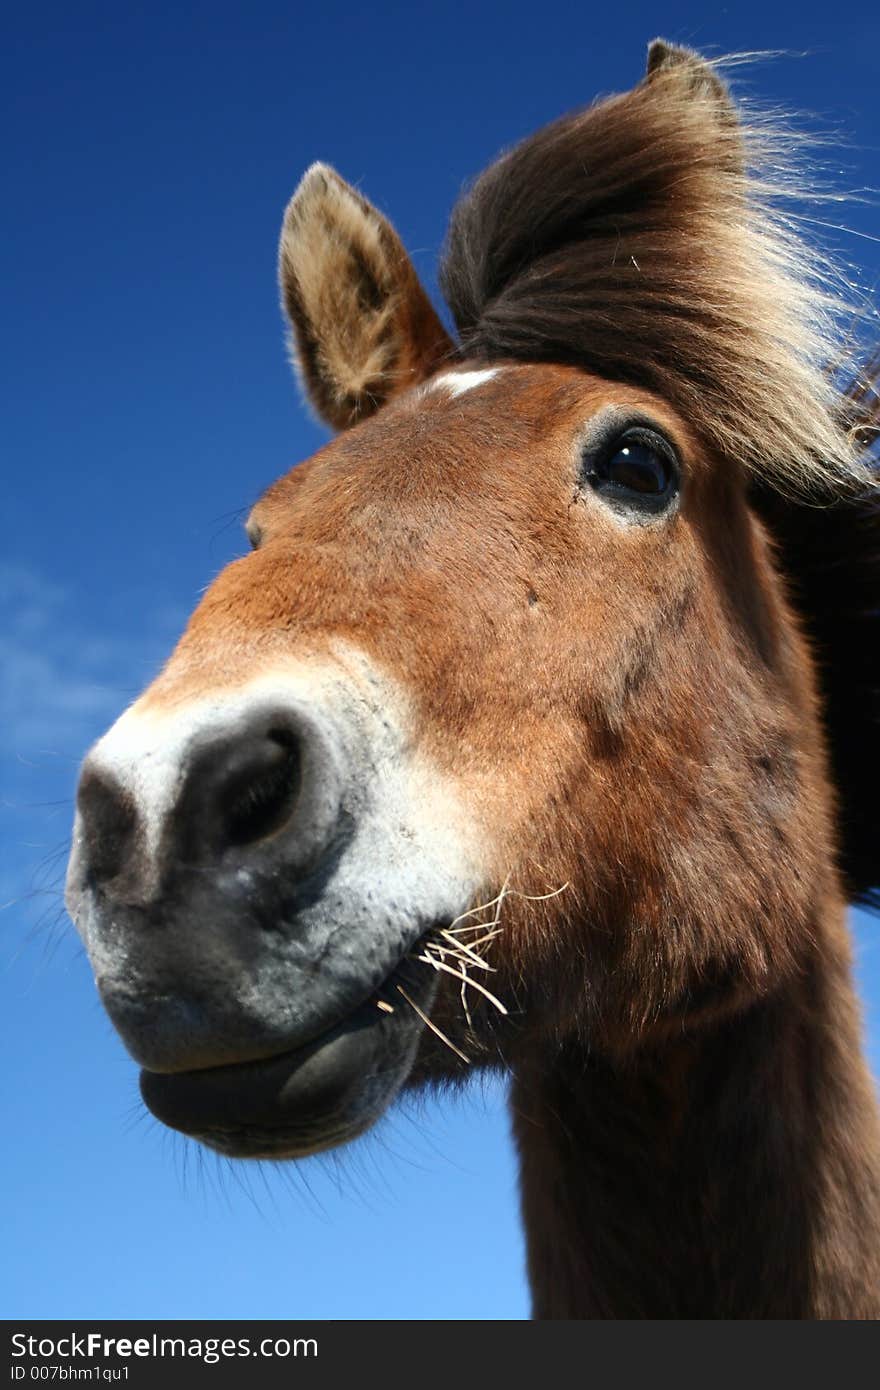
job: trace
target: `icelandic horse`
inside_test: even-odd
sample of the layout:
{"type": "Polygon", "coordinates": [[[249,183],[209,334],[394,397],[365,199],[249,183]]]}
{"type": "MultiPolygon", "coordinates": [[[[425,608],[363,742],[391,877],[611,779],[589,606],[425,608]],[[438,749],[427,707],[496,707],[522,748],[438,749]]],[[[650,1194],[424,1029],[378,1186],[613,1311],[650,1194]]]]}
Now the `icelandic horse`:
{"type": "Polygon", "coordinates": [[[878,505],[872,450],[880,422],[875,372],[842,384],[834,298],[758,161],[789,137],[742,120],[715,65],[657,40],[639,85],[553,123],[505,154],[464,193],[452,216],[441,279],[458,336],[446,332],[390,223],[326,165],[308,169],[284,216],[279,278],[305,392],[337,436],[262,495],[246,524],[253,551],[229,564],[208,588],[165,668],[88,754],[81,775],[67,898],[110,1016],[138,1065],[145,1104],[163,1121],[228,1156],[292,1158],[346,1142],[372,1124],[401,1091],[495,1067],[509,1073],[534,1315],[539,1318],[870,1318],[880,1315],[880,1126],[862,1045],[844,909],[878,885],[878,505]]]}

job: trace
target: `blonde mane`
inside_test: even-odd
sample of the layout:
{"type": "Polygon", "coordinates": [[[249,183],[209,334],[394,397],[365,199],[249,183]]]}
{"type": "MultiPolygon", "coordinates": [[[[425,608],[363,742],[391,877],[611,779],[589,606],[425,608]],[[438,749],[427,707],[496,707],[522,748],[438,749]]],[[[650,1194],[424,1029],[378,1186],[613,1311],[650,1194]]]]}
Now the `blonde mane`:
{"type": "Polygon", "coordinates": [[[659,42],[651,45],[648,75],[635,89],[560,119],[509,151],[477,179],[453,212],[441,281],[468,359],[546,360],[578,364],[607,377],[649,387],[669,400],[695,425],[708,446],[786,494],[826,497],[868,478],[848,429],[846,403],[832,369],[840,366],[841,316],[853,317],[843,282],[809,246],[787,206],[800,189],[785,167],[802,140],[771,118],[743,122],[713,64],[659,42]]]}

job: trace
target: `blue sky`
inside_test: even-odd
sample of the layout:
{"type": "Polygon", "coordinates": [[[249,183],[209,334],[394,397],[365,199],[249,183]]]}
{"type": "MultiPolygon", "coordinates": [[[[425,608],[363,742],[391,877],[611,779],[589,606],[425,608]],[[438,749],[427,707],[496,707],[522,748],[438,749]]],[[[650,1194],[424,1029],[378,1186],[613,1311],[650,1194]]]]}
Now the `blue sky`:
{"type": "MultiPolygon", "coordinates": [[[[137,1102],[136,1072],[104,1017],[59,897],[77,764],[85,748],[150,678],[209,579],[244,547],[240,517],[264,486],[326,437],[302,408],[286,362],[274,280],[276,239],[284,203],[306,165],[325,158],[392,216],[431,289],[446,218],[460,186],[504,145],[598,93],[630,86],[640,75],[646,42],[656,33],[712,51],[786,49],[790,54],[750,70],[747,89],[777,105],[811,113],[842,138],[831,162],[843,190],[876,184],[880,17],[867,2],[846,7],[841,24],[827,6],[698,3],[591,6],[579,4],[322,4],[32,4],[7,16],[1,87],[6,131],[3,388],[4,534],[0,579],[0,985],[3,992],[2,1316],[63,1317],[524,1317],[528,1309],[503,1095],[498,1088],[392,1115],[379,1132],[343,1156],[273,1171],[226,1168],[151,1122],[137,1102]]],[[[819,215],[863,235],[830,235],[869,291],[880,278],[878,209],[855,202],[819,215]]],[[[858,958],[874,1066],[880,1071],[880,924],[856,918],[858,958]]]]}

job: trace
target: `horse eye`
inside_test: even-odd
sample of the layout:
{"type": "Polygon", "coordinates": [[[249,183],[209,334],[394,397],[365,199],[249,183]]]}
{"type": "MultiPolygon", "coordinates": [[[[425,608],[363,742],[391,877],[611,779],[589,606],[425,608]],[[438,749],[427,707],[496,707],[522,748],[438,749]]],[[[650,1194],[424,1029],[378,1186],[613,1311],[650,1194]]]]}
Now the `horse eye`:
{"type": "Polygon", "coordinates": [[[667,440],[654,431],[638,426],[618,435],[597,453],[586,460],[586,478],[593,489],[613,506],[655,513],[666,508],[678,492],[679,472],[675,452],[667,440]]]}
{"type": "Polygon", "coordinates": [[[634,443],[625,445],[614,453],[605,463],[604,470],[606,478],[618,485],[640,493],[658,495],[666,491],[669,481],[669,462],[655,451],[644,444],[634,443]]]}

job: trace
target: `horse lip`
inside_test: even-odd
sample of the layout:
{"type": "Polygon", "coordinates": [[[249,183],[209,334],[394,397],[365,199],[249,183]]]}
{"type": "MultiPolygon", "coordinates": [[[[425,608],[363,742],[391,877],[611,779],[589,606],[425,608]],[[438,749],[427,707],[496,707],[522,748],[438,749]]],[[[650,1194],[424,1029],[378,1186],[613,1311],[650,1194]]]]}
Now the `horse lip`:
{"type": "MultiPolygon", "coordinates": [[[[408,1015],[402,1030],[399,1015],[378,1010],[375,991],[367,1000],[313,1040],[264,1058],[176,1072],[141,1071],[140,1086],[143,1101],[159,1121],[233,1157],[292,1157],[319,1151],[355,1136],[368,1126],[390,1102],[409,1066],[405,1066],[396,1085],[382,1082],[389,1052],[404,1060],[418,1032],[416,1014],[408,1015]]],[[[427,1009],[437,982],[425,975],[419,988],[410,984],[427,1009]]]]}
{"type": "Polygon", "coordinates": [[[259,1058],[174,1072],[141,1071],[141,1093],[149,1108],[162,1120],[173,1127],[197,1133],[203,1121],[208,1131],[234,1126],[267,1125],[282,1096],[286,1085],[299,1068],[353,1028],[367,1026],[366,1005],[362,1006],[315,1038],[296,1047],[259,1058]]]}
{"type": "Polygon", "coordinates": [[[398,966],[378,989],[373,989],[364,1000],[345,1013],[342,1017],[297,1041],[294,1045],[263,1051],[256,1050],[235,1060],[179,1068],[167,1067],[163,1068],[141,1067],[142,1075],[166,1078],[205,1078],[223,1075],[231,1075],[249,1068],[255,1069],[264,1066],[269,1066],[284,1059],[293,1060],[325,1042],[339,1029],[345,1026],[362,1013],[366,1015],[368,1006],[373,1003],[399,968],[398,966]]]}

